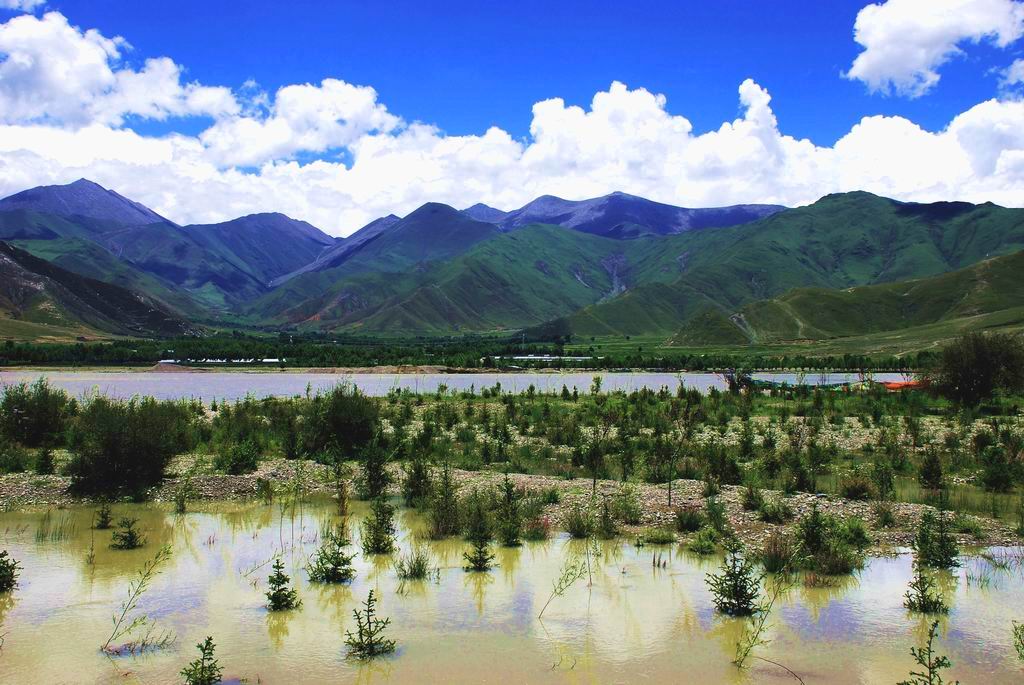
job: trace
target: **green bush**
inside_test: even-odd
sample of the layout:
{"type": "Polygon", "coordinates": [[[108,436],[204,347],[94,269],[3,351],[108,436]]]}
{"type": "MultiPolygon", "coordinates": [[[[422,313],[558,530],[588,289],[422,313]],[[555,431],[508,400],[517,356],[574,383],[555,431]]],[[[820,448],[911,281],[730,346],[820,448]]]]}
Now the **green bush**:
{"type": "Polygon", "coordinates": [[[1024,345],[1019,335],[996,333],[971,332],[965,334],[943,347],[928,374],[931,388],[938,393],[964,406],[973,407],[1001,392],[1019,393],[1024,392],[1024,345]]]}
{"type": "Polygon", "coordinates": [[[406,555],[400,556],[394,564],[397,577],[402,580],[421,580],[427,578],[430,571],[430,558],[425,549],[419,548],[415,548],[406,555]]]}
{"type": "Polygon", "coordinates": [[[719,574],[707,574],[706,581],[713,597],[713,601],[718,611],[730,616],[748,616],[755,613],[760,592],[761,577],[755,572],[753,563],[743,554],[738,545],[731,546],[719,574]]]}
{"type": "Polygon", "coordinates": [[[592,533],[595,526],[592,515],[582,502],[577,502],[567,510],[561,519],[562,527],[574,538],[588,538],[592,533]]]}
{"type": "Polygon", "coordinates": [[[238,475],[251,473],[257,469],[260,456],[260,452],[256,443],[250,440],[246,440],[240,443],[233,444],[217,454],[214,459],[213,464],[216,469],[230,475],[238,475]]]}
{"type": "Polygon", "coordinates": [[[677,530],[684,533],[689,533],[698,531],[705,525],[705,518],[702,512],[698,507],[690,506],[685,506],[676,509],[675,513],[677,530]]]}
{"type": "Polygon", "coordinates": [[[192,448],[192,433],[190,429],[192,409],[184,402],[159,401],[149,398],[121,401],[96,395],[86,403],[73,423],[69,435],[69,444],[72,454],[69,470],[74,487],[79,490],[95,493],[131,492],[136,493],[161,481],[167,466],[173,456],[192,448]]]}
{"type": "Polygon", "coordinates": [[[19,562],[10,557],[5,549],[0,552],[0,593],[11,591],[16,587],[21,568],[19,562]]]}
{"type": "Polygon", "coordinates": [[[325,394],[318,394],[309,400],[304,412],[299,439],[305,454],[312,456],[335,452],[345,458],[353,457],[373,440],[379,432],[380,424],[379,408],[377,402],[361,393],[353,384],[345,383],[336,386],[325,394]]]}
{"type": "Polygon", "coordinates": [[[760,560],[766,571],[776,573],[788,568],[795,568],[799,566],[798,559],[799,551],[793,541],[792,537],[776,528],[767,538],[760,554],[760,560]]]}
{"type": "Polygon", "coordinates": [[[0,442],[0,474],[15,473],[23,473],[28,469],[30,461],[28,451],[19,444],[3,439],[0,442]]]}
{"type": "Polygon", "coordinates": [[[764,505],[764,496],[761,490],[752,484],[748,484],[743,492],[742,501],[742,506],[745,511],[757,511],[764,505]]]}
{"type": "Polygon", "coordinates": [[[452,474],[450,465],[446,462],[442,465],[440,474],[433,492],[428,510],[431,527],[431,537],[439,539],[456,535],[461,527],[461,516],[457,485],[452,474]]]}
{"type": "Polygon", "coordinates": [[[222,681],[222,669],[214,655],[215,647],[212,636],[208,636],[205,641],[196,645],[200,652],[200,657],[192,662],[179,673],[184,678],[186,685],[216,685],[222,681]]]}
{"type": "Polygon", "coordinates": [[[321,544],[311,557],[307,565],[307,570],[310,581],[321,583],[343,583],[351,581],[355,575],[355,570],[352,565],[355,554],[345,554],[345,548],[350,544],[342,527],[329,529],[324,532],[321,544]]]}
{"type": "Polygon", "coordinates": [[[717,548],[718,535],[714,529],[709,527],[701,528],[687,546],[690,551],[700,555],[709,555],[714,554],[717,548]]]}
{"type": "Polygon", "coordinates": [[[922,515],[913,544],[919,563],[929,568],[951,569],[959,566],[959,550],[956,541],[951,532],[949,523],[946,516],[942,514],[937,515],[929,510],[922,515]]]}
{"type": "Polygon", "coordinates": [[[267,608],[271,611],[281,611],[295,609],[302,605],[297,596],[295,589],[290,586],[290,577],[283,573],[284,566],[281,558],[276,558],[273,564],[272,572],[268,579],[269,590],[265,593],[267,600],[267,608]]]}
{"type": "Polygon", "coordinates": [[[10,440],[32,447],[56,445],[61,440],[76,409],[76,403],[61,389],[51,387],[45,379],[41,378],[30,385],[23,383],[4,387],[0,405],[0,434],[10,440]]]}
{"type": "Polygon", "coordinates": [[[643,510],[640,500],[638,489],[635,485],[629,484],[624,484],[614,498],[613,513],[614,518],[628,525],[637,525],[641,522],[643,510]]]}
{"type": "Polygon", "coordinates": [[[923,566],[915,561],[914,566],[914,576],[904,597],[904,606],[912,612],[929,614],[942,613],[948,613],[949,609],[935,589],[935,581],[925,573],[923,566]]]}
{"type": "Polygon", "coordinates": [[[674,531],[666,528],[656,527],[647,529],[640,535],[640,539],[644,542],[649,544],[660,545],[672,544],[677,540],[674,531]]]}
{"type": "Polygon", "coordinates": [[[371,513],[362,521],[362,547],[365,554],[389,554],[394,550],[396,529],[394,522],[394,509],[384,497],[379,497],[371,504],[371,513]]]}
{"type": "Polygon", "coordinates": [[[758,516],[761,521],[774,524],[782,524],[792,519],[794,515],[792,509],[786,501],[780,497],[764,501],[758,512],[758,516]]]}

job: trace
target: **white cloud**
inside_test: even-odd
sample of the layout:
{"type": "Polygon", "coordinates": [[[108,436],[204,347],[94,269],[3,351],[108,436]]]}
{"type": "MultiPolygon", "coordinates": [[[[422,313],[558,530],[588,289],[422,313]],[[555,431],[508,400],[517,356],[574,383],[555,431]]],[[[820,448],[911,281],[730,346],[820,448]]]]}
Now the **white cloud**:
{"type": "Polygon", "coordinates": [[[83,31],[71,25],[61,13],[49,12],[40,18],[32,15],[18,16],[0,25],[0,121],[7,123],[45,122],[74,126],[94,124],[120,125],[128,114],[161,120],[169,116],[203,115],[218,116],[237,113],[238,105],[229,89],[181,83],[181,68],[168,58],[148,59],[139,72],[121,64],[122,54],[129,47],[122,37],[108,38],[95,30],[83,31]]]}
{"type": "MultiPolygon", "coordinates": [[[[954,117],[943,130],[929,131],[902,117],[866,116],[830,147],[782,133],[768,91],[749,78],[737,88],[742,115],[707,132],[695,132],[688,118],[671,110],[664,96],[616,82],[583,107],[555,98],[534,104],[529,136],[519,140],[495,126],[477,135],[449,136],[432,124],[404,123],[380,102],[375,90],[335,79],[281,88],[270,98],[253,82],[233,93],[196,84],[181,85],[180,68],[168,59],[149,60],[137,71],[115,67],[124,42],[71,28],[49,15],[32,26],[55,22],[66,45],[44,33],[53,51],[23,48],[39,58],[31,73],[76,72],[62,91],[35,77],[36,96],[15,104],[29,113],[0,120],[0,196],[41,184],[90,178],[183,223],[219,221],[258,211],[280,211],[343,235],[386,213],[404,214],[431,200],[462,207],[481,201],[503,209],[515,208],[545,193],[578,200],[619,190],[670,203],[694,207],[759,202],[801,205],[832,192],[862,189],[898,199],[927,201],[959,199],[1024,207],[1024,101],[992,99],[954,117]],[[159,118],[173,111],[217,113],[218,118],[200,135],[144,136],[124,126],[112,112],[159,118]],[[293,160],[300,151],[323,153],[325,158],[305,164],[293,160]],[[73,118],[70,103],[88,103],[89,117],[73,118]],[[79,61],[67,58],[73,48],[83,51],[79,61]],[[165,92],[153,84],[178,84],[165,92]]],[[[0,98],[12,97],[4,87],[4,63],[0,64],[0,98]]],[[[10,25],[0,25],[0,41],[10,25]]]]}
{"type": "MultiPolygon", "coordinates": [[[[286,86],[277,91],[269,116],[249,114],[220,121],[202,133],[201,139],[215,159],[222,164],[250,166],[292,155],[299,151],[322,152],[329,149],[349,146],[362,136],[372,131],[392,131],[400,125],[400,119],[390,114],[385,107],[377,102],[377,93],[373,88],[353,85],[337,79],[326,79],[318,86],[307,84],[286,86]]],[[[256,103],[266,103],[266,99],[257,97],[256,103]]]]}
{"type": "Polygon", "coordinates": [[[1024,59],[1017,59],[1011,65],[1001,72],[1000,85],[1004,88],[1021,84],[1024,84],[1024,59]]]}
{"type": "Polygon", "coordinates": [[[0,0],[0,9],[29,12],[45,4],[45,0],[0,0]]]}
{"type": "Polygon", "coordinates": [[[1003,49],[1024,35],[1024,3],[1011,0],[888,0],[884,3],[867,5],[857,15],[853,37],[864,49],[855,59],[845,77],[863,81],[871,91],[894,92],[912,97],[918,97],[928,92],[940,79],[938,68],[962,52],[961,43],[987,41],[1003,49]]]}

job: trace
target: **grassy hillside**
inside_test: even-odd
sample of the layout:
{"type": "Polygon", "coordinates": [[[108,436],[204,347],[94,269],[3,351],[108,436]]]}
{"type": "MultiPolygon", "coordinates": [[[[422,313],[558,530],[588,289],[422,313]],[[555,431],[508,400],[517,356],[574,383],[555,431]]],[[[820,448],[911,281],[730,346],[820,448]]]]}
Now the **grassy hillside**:
{"type": "Polygon", "coordinates": [[[34,338],[49,335],[57,337],[98,334],[146,337],[190,334],[196,329],[151,299],[120,287],[75,274],[6,243],[0,242],[0,317],[4,322],[0,329],[10,335],[30,335],[34,338]]]}
{"type": "Polygon", "coordinates": [[[579,335],[673,335],[682,324],[711,304],[729,313],[752,301],[770,298],[797,287],[843,288],[929,276],[960,268],[993,255],[1003,254],[1024,248],[1024,210],[963,203],[905,204],[860,192],[828,196],[808,207],[784,211],[748,225],[666,238],[666,253],[685,255],[682,273],[667,288],[663,284],[641,285],[611,302],[595,305],[553,324],[549,328],[579,335]]]}

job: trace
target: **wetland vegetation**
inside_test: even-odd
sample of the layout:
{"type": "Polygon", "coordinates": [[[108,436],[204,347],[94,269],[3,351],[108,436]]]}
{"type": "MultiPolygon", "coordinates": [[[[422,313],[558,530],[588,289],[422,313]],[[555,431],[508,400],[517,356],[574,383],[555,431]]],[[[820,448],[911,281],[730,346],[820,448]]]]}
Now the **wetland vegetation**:
{"type": "Polygon", "coordinates": [[[737,373],[724,390],[601,391],[599,380],[587,391],[507,393],[499,386],[426,395],[399,391],[375,399],[347,384],[291,398],[257,397],[215,403],[68,395],[42,381],[7,388],[0,402],[0,496],[6,510],[0,569],[1,673],[23,674],[38,666],[27,641],[40,635],[31,621],[60,582],[76,608],[56,632],[101,634],[92,602],[79,606],[83,593],[97,592],[114,616],[95,664],[86,651],[73,658],[98,679],[134,658],[134,670],[199,682],[287,673],[272,662],[247,663],[236,656],[268,639],[275,651],[325,627],[338,638],[332,656],[301,649],[283,662],[310,680],[340,673],[353,678],[385,672],[407,680],[423,674],[425,655],[447,644],[437,630],[480,630],[479,657],[446,667],[468,677],[513,646],[525,656],[509,668],[526,679],[560,679],[568,671],[627,673],[642,664],[668,674],[682,658],[647,628],[613,648],[615,620],[648,621],[662,632],[717,646],[696,660],[695,671],[710,679],[897,680],[906,677],[905,655],[913,645],[920,679],[947,670],[965,683],[1019,674],[1023,586],[1021,546],[1024,524],[1024,432],[1017,342],[992,337],[959,341],[941,354],[929,387],[893,391],[870,381],[843,387],[758,386],[737,373]],[[848,653],[832,665],[813,656],[832,654],[808,627],[830,618],[848,653]],[[979,371],[968,390],[952,371],[966,363],[979,371]],[[240,612],[237,626],[213,617],[214,610],[240,612]],[[199,647],[199,659],[178,649],[180,637],[199,647]],[[970,632],[977,646],[952,637],[951,630],[970,632]],[[882,631],[888,645],[871,640],[862,630],[882,631]],[[869,617],[871,628],[841,613],[851,611],[869,617]]]}

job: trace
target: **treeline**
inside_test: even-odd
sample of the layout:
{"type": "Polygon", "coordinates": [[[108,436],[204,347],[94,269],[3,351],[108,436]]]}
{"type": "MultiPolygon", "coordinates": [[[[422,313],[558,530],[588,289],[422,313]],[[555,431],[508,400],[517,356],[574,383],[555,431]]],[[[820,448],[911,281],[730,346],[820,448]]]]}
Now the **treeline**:
{"type": "Polygon", "coordinates": [[[857,371],[867,369],[879,371],[899,371],[930,367],[936,356],[931,352],[917,353],[902,357],[853,355],[834,356],[682,353],[599,353],[587,359],[521,359],[527,355],[558,357],[566,354],[561,344],[507,339],[487,338],[377,340],[369,338],[333,338],[322,335],[264,337],[236,333],[198,338],[194,337],[164,340],[131,340],[66,344],[6,342],[0,349],[0,366],[33,365],[89,366],[148,365],[168,359],[186,363],[202,360],[222,360],[226,365],[248,360],[277,359],[279,367],[360,367],[394,365],[433,365],[455,368],[508,370],[526,368],[596,369],[600,370],[633,369],[711,371],[730,369],[762,370],[857,371]]]}

